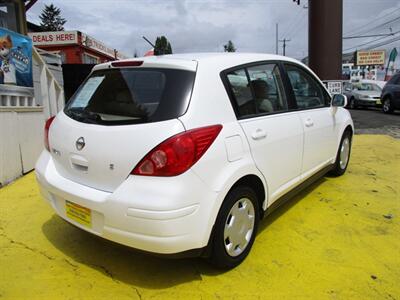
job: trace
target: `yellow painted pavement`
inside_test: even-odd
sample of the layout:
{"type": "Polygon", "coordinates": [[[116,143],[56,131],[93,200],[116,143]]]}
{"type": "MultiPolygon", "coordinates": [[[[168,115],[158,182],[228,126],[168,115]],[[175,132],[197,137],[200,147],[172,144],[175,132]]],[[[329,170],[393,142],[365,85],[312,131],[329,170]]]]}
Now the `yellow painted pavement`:
{"type": "Polygon", "coordinates": [[[249,257],[236,269],[226,272],[217,271],[200,259],[166,260],[139,253],[126,247],[109,242],[73,227],[55,215],[50,207],[40,198],[33,172],[0,190],[0,299],[244,299],[400,299],[400,141],[386,136],[355,136],[350,166],[347,173],[339,178],[324,178],[294,198],[291,202],[262,221],[259,233],[249,257]]]}

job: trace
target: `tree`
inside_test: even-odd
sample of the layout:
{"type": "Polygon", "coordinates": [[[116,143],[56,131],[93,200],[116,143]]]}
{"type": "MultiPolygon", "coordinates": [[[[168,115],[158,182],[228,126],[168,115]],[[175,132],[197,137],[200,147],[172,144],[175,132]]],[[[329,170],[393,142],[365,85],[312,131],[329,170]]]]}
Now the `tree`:
{"type": "Polygon", "coordinates": [[[160,36],[162,37],[157,37],[155,44],[154,53],[154,55],[161,55],[168,54],[172,54],[172,48],[170,43],[165,36],[160,36]]]}
{"type": "Polygon", "coordinates": [[[230,39],[227,44],[224,45],[224,52],[236,52],[236,49],[232,41],[230,39]]]}
{"type": "Polygon", "coordinates": [[[42,11],[41,15],[39,17],[41,21],[40,25],[43,30],[48,31],[63,31],[64,29],[63,25],[67,22],[66,21],[65,19],[61,17],[61,10],[52,4],[48,5],[45,5],[45,7],[42,11]]]}

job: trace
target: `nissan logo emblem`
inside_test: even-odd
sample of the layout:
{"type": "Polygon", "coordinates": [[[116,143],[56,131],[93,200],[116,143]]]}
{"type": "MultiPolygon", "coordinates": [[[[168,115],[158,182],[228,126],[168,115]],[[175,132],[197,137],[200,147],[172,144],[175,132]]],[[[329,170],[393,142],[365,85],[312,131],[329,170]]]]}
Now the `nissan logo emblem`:
{"type": "Polygon", "coordinates": [[[85,141],[83,137],[80,137],[76,142],[76,147],[78,151],[82,150],[83,149],[85,145],[85,141]]]}

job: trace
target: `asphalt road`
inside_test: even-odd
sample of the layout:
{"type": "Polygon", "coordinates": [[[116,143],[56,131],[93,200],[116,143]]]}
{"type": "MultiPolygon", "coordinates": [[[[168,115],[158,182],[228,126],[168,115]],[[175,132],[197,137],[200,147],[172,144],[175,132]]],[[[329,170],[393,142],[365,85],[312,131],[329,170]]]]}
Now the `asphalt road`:
{"type": "Polygon", "coordinates": [[[392,114],[385,114],[379,109],[370,108],[368,109],[357,109],[349,110],[352,116],[354,122],[356,134],[386,134],[396,138],[400,138],[400,112],[398,111],[392,114]]]}

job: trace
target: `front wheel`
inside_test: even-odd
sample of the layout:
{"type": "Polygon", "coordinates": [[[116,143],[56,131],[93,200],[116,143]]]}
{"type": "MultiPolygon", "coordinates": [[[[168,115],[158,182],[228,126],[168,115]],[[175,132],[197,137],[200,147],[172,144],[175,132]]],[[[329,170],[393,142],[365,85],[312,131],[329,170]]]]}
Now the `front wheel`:
{"type": "Polygon", "coordinates": [[[340,176],[344,174],[347,168],[349,162],[351,150],[352,136],[350,132],[351,131],[345,131],[345,132],[342,137],[335,162],[334,167],[330,173],[331,175],[336,176],[340,176]]]}
{"type": "Polygon", "coordinates": [[[240,264],[247,256],[251,248],[255,238],[259,221],[259,207],[256,194],[251,188],[244,186],[239,186],[232,189],[226,197],[218,215],[215,225],[212,240],[212,248],[209,260],[215,266],[226,269],[232,268],[240,264]]]}
{"type": "Polygon", "coordinates": [[[384,99],[382,107],[382,111],[385,113],[392,113],[394,111],[390,98],[385,98],[387,99],[384,99]]]}

